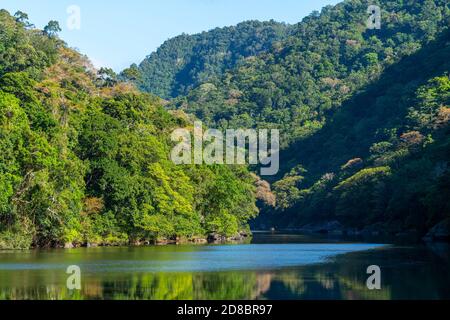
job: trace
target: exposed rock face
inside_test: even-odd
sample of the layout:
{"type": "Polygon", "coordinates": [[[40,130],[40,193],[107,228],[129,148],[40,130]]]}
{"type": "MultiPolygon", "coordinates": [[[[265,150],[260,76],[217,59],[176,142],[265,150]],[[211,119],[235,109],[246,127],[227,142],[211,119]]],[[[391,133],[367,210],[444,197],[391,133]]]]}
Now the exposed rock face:
{"type": "Polygon", "coordinates": [[[433,227],[428,233],[425,237],[424,240],[432,242],[433,241],[450,241],[450,218],[442,221],[433,227]]]}

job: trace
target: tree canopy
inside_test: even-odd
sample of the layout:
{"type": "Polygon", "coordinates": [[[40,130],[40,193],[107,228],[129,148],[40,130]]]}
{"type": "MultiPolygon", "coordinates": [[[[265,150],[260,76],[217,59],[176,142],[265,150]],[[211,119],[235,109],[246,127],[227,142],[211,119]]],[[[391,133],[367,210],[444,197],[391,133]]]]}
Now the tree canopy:
{"type": "Polygon", "coordinates": [[[44,33],[27,29],[23,23],[24,14],[12,18],[6,11],[0,11],[0,248],[20,248],[91,244],[108,245],[143,243],[147,242],[203,239],[212,234],[230,237],[248,229],[248,220],[256,215],[254,180],[245,167],[211,166],[175,166],[169,157],[172,144],[170,134],[174,128],[189,126],[185,119],[171,114],[164,109],[161,98],[141,93],[128,83],[120,82],[111,69],[95,70],[87,58],[67,47],[57,38],[58,24],[50,22],[44,33]]]}

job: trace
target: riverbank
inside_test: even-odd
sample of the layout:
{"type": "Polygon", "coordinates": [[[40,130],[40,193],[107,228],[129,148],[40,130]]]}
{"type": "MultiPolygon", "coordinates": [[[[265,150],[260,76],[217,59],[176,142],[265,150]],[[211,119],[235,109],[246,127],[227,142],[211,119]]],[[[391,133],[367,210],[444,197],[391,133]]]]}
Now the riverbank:
{"type": "Polygon", "coordinates": [[[10,252],[0,252],[0,299],[19,299],[62,300],[66,299],[143,300],[218,300],[316,299],[363,299],[446,299],[450,298],[449,247],[430,247],[419,245],[401,246],[345,241],[330,241],[328,237],[265,232],[254,232],[252,243],[243,245],[209,245],[117,247],[83,248],[68,250],[45,250],[10,252]],[[382,271],[382,290],[368,290],[366,269],[370,265],[379,265],[382,271]],[[67,285],[67,267],[73,265],[80,266],[82,281],[81,290],[68,290],[67,285]]]}
{"type": "Polygon", "coordinates": [[[362,238],[372,239],[381,238],[393,240],[396,242],[408,243],[431,242],[450,242],[450,219],[445,219],[437,224],[426,233],[419,231],[415,229],[403,230],[387,226],[383,223],[379,223],[367,226],[363,228],[356,228],[348,227],[335,220],[325,221],[306,224],[297,228],[282,228],[281,230],[289,232],[296,232],[308,234],[318,234],[334,236],[363,237],[362,238]]]}
{"type": "Polygon", "coordinates": [[[65,249],[84,248],[107,247],[121,247],[125,246],[130,247],[153,246],[178,245],[184,245],[188,244],[195,245],[216,244],[237,243],[249,243],[252,238],[252,233],[249,231],[242,231],[233,236],[228,236],[217,234],[211,234],[205,237],[201,237],[197,236],[189,238],[185,237],[166,238],[162,237],[154,239],[129,240],[111,239],[94,242],[75,242],[57,243],[44,246],[33,245],[26,247],[13,243],[2,243],[0,240],[0,251],[13,250],[44,249],[65,249]]]}

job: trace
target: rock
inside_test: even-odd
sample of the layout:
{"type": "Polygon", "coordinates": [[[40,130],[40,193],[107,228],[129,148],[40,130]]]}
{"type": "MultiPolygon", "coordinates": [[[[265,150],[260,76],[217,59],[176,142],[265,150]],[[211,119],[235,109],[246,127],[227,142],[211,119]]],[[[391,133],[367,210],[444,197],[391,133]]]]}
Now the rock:
{"type": "Polygon", "coordinates": [[[93,248],[98,247],[98,244],[96,243],[87,242],[85,245],[86,248],[93,248]]]}
{"type": "Polygon", "coordinates": [[[195,238],[197,239],[193,239],[193,242],[197,244],[206,244],[208,242],[207,239],[201,238],[195,238]]]}
{"type": "Polygon", "coordinates": [[[213,243],[222,242],[226,241],[226,237],[222,236],[218,234],[215,233],[213,234],[208,235],[207,241],[210,243],[213,243]]]}
{"type": "Polygon", "coordinates": [[[242,241],[247,237],[249,236],[247,234],[242,232],[243,233],[239,233],[231,237],[227,238],[227,241],[242,241]]]}
{"type": "Polygon", "coordinates": [[[161,238],[157,238],[154,244],[157,245],[161,246],[175,244],[177,243],[176,239],[161,238]]]}
{"type": "Polygon", "coordinates": [[[129,241],[129,245],[132,246],[140,246],[141,244],[140,240],[136,239],[130,239],[129,241]]]}
{"type": "Polygon", "coordinates": [[[235,242],[239,242],[243,241],[251,236],[252,235],[246,232],[240,232],[230,237],[223,236],[216,233],[210,234],[207,239],[207,242],[212,243],[218,243],[235,242]]]}
{"type": "Polygon", "coordinates": [[[64,245],[64,249],[73,249],[74,247],[73,243],[65,243],[64,245]]]}
{"type": "Polygon", "coordinates": [[[433,242],[434,241],[450,241],[450,218],[442,221],[433,227],[427,234],[424,238],[425,241],[433,242]]]}

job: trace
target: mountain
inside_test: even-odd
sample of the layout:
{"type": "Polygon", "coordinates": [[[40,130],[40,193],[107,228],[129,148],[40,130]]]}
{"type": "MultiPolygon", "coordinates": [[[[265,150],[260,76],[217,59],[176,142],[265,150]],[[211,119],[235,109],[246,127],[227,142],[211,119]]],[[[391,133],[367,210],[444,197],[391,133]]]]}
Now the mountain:
{"type": "Polygon", "coordinates": [[[113,80],[107,70],[96,71],[86,57],[71,49],[56,36],[60,25],[53,20],[43,31],[34,29],[23,12],[18,12],[14,17],[4,10],[0,10],[0,249],[26,249],[30,247],[58,247],[62,246],[135,244],[151,242],[183,241],[204,239],[211,234],[227,237],[234,236],[239,232],[248,230],[248,220],[256,215],[254,179],[245,168],[221,166],[177,166],[170,160],[171,132],[176,128],[188,126],[187,119],[165,111],[161,98],[139,92],[133,85],[113,80]]]}
{"type": "Polygon", "coordinates": [[[280,43],[270,51],[245,60],[242,64],[228,71],[221,79],[202,83],[186,95],[172,101],[171,107],[193,114],[207,123],[210,127],[279,128],[283,137],[283,146],[286,147],[296,140],[305,138],[318,130],[324,125],[329,114],[333,114],[345,101],[363,87],[376,79],[386,67],[415,52],[432,39],[449,25],[449,3],[443,0],[409,1],[379,1],[382,11],[383,27],[379,30],[369,30],[366,25],[368,1],[361,0],[343,1],[335,6],[324,7],[320,14],[315,13],[307,17],[300,23],[294,26],[290,37],[280,43]]]}
{"type": "Polygon", "coordinates": [[[183,34],[167,41],[155,52],[149,55],[139,66],[133,65],[122,73],[123,78],[130,80],[136,83],[139,88],[147,92],[152,93],[166,99],[172,98],[185,94],[191,89],[202,83],[221,78],[226,70],[233,68],[246,59],[268,51],[289,34],[290,29],[288,25],[271,21],[267,22],[247,21],[234,26],[214,29],[210,31],[192,35],[183,34]]]}
{"type": "Polygon", "coordinates": [[[248,222],[257,216],[256,198],[267,200],[258,202],[262,214],[252,222],[254,227],[300,228],[358,233],[371,232],[401,235],[406,233],[422,236],[438,223],[435,233],[444,234],[450,225],[449,123],[450,119],[449,37],[450,5],[447,0],[383,0],[377,1],[347,0],[335,6],[329,6],[292,26],[271,22],[245,22],[235,27],[221,28],[193,36],[183,35],[168,41],[139,65],[125,70],[118,77],[109,69],[94,70],[87,57],[71,49],[57,37],[59,24],[53,20],[42,30],[34,29],[23,12],[11,17],[5,10],[0,11],[0,248],[131,244],[203,240],[207,237],[232,237],[249,230],[248,222]],[[260,179],[243,166],[176,166],[168,157],[173,143],[169,136],[175,128],[192,127],[192,117],[200,118],[210,128],[278,128],[281,133],[281,171],[267,182],[260,179]],[[368,5],[378,4],[382,12],[381,29],[367,29],[368,5]]]}
{"type": "Polygon", "coordinates": [[[262,214],[256,223],[275,225],[279,227],[295,227],[311,224],[319,224],[325,221],[337,221],[353,232],[366,231],[400,234],[407,232],[412,235],[423,236],[435,225],[450,218],[450,207],[447,199],[450,195],[450,173],[449,169],[450,149],[450,64],[448,60],[450,53],[450,33],[448,30],[420,50],[386,69],[379,78],[343,103],[339,110],[330,117],[325,126],[313,135],[290,146],[281,157],[298,165],[273,185],[277,198],[277,209],[262,214]]]}
{"type": "Polygon", "coordinates": [[[278,128],[282,133],[281,170],[279,175],[270,179],[277,198],[276,208],[262,206],[263,212],[254,226],[299,227],[306,224],[330,221],[337,222],[358,232],[370,226],[394,233],[407,230],[422,235],[437,222],[450,216],[450,211],[444,200],[448,195],[448,148],[446,127],[448,123],[448,65],[444,57],[448,56],[447,31],[450,24],[450,8],[447,0],[376,1],[348,0],[337,5],[323,8],[321,13],[315,12],[291,28],[290,34],[270,50],[248,58],[229,70],[221,77],[194,84],[192,90],[170,101],[168,109],[182,110],[203,120],[209,127],[228,128],[278,128]],[[380,30],[367,28],[367,7],[372,4],[380,5],[382,15],[382,26],[380,30]],[[409,171],[421,173],[420,177],[410,178],[409,171]]]}

